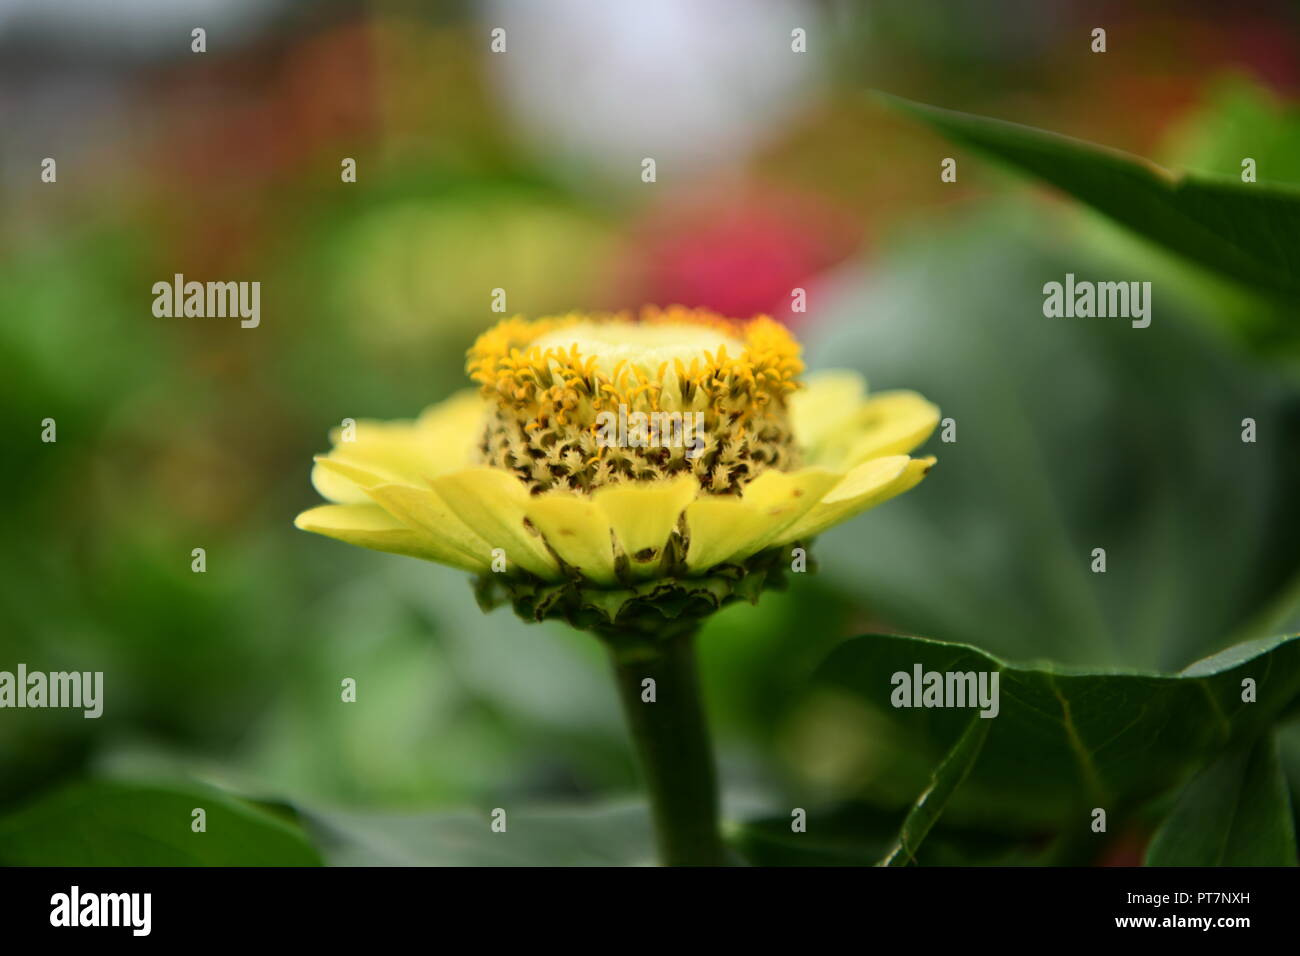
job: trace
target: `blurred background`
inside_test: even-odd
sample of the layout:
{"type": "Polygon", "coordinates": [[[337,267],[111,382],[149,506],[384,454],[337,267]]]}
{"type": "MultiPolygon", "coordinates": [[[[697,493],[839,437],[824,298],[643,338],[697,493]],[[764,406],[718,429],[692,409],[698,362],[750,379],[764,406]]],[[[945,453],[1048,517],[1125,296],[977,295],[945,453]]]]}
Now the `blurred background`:
{"type": "Polygon", "coordinates": [[[519,799],[541,806],[628,797],[637,782],[601,651],[587,637],[478,610],[463,574],[302,534],[290,522],[318,499],[308,480],[311,460],[341,418],[406,418],[464,385],[464,349],[493,322],[492,289],[505,288],[511,315],[680,303],[745,316],[765,311],[797,329],[811,367],[856,367],[875,388],[916,387],[957,421],[957,442],[928,444],[941,465],[918,490],[823,537],[814,551],[820,573],[710,620],[701,640],[707,695],[732,808],[802,797],[842,783],[828,715],[806,705],[801,682],[837,640],[877,629],[969,642],[1012,659],[1172,671],[1240,639],[1300,628],[1300,339],[1255,292],[1199,272],[1064,199],[962,151],[865,95],[871,89],[1054,130],[1192,170],[1236,176],[1242,155],[1258,159],[1261,180],[1300,183],[1300,23],[1292,3],[1155,3],[728,0],[297,3],[267,0],[0,0],[0,420],[6,440],[0,487],[9,505],[0,555],[0,668],[103,670],[105,715],[92,722],[71,711],[6,711],[0,719],[0,809],[82,775],[201,778],[256,796],[345,811],[485,810],[519,799]],[[1043,319],[1041,286],[1064,276],[1154,281],[1153,325],[1139,333],[1122,321],[1043,319]],[[151,284],[172,277],[262,282],[262,323],[153,317],[151,284]],[[357,679],[358,704],[339,705],[342,678],[357,679]],[[1108,574],[1089,573],[1092,548],[1107,548],[1108,574]],[[1089,32],[1106,26],[1109,52],[1091,54],[1089,32]],[[958,157],[958,183],[940,182],[939,162],[958,157]],[[1257,419],[1258,443],[1239,441],[1242,418],[1257,419]],[[808,312],[790,313],[793,288],[808,289],[808,312]],[[57,184],[40,182],[43,158],[57,159],[57,184]],[[356,159],[357,183],[340,182],[342,158],[356,159]],[[44,418],[57,420],[57,444],[39,441],[44,418]],[[657,182],[641,182],[641,158],[656,159],[657,182]],[[206,29],[206,53],[191,52],[192,28],[206,29]],[[807,53],[791,52],[793,29],[806,30],[807,53]],[[505,29],[506,53],[489,49],[496,27],[505,29]],[[206,573],[190,571],[197,547],[206,549],[206,573]]]}

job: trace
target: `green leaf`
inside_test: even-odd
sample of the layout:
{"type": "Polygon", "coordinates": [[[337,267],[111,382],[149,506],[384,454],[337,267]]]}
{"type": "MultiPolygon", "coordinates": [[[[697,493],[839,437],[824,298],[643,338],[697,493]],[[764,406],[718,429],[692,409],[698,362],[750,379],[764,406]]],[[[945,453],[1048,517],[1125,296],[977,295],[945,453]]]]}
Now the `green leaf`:
{"type": "MultiPolygon", "coordinates": [[[[1279,744],[1280,762],[1291,794],[1300,794],[1300,721],[1293,720],[1279,725],[1275,732],[1279,744]]],[[[1292,800],[1293,829],[1300,833],[1300,800],[1292,800]]]]}
{"type": "MultiPolygon", "coordinates": [[[[809,812],[804,832],[793,832],[789,815],[746,821],[732,826],[727,838],[750,864],[761,866],[873,866],[896,844],[902,823],[911,811],[888,811],[852,800],[829,809],[809,812]]],[[[1017,832],[957,827],[940,820],[929,832],[923,845],[916,849],[916,862],[922,866],[1033,865],[1080,862],[1061,853],[1069,848],[1041,833],[1027,838],[1017,832]]]]}
{"type": "Polygon", "coordinates": [[[1137,156],[1035,128],[885,96],[887,102],[924,121],[950,139],[985,152],[1064,191],[1156,243],[1222,273],[1255,286],[1292,295],[1300,291],[1300,189],[1289,186],[1259,183],[1247,184],[1225,177],[1173,173],[1137,156]]]}
{"type": "Polygon", "coordinates": [[[1048,658],[1063,663],[1169,672],[1239,639],[1295,630],[1283,617],[1260,613],[1300,580],[1300,554],[1293,530],[1300,522],[1300,423],[1295,382],[1225,346],[1213,309],[1182,299],[1176,286],[1158,286],[1151,327],[1134,330],[1124,319],[1051,319],[1042,315],[1043,283],[1071,272],[1091,280],[1119,277],[1104,262],[1070,244],[1039,209],[1016,203],[975,214],[941,233],[927,231],[890,249],[871,275],[842,277],[807,345],[809,367],[857,369],[877,391],[905,387],[921,392],[955,422],[954,442],[934,436],[920,451],[938,456],[938,465],[918,488],[821,536],[813,546],[824,586],[836,586],[893,630],[975,645],[1014,659],[1048,658]],[[1091,551],[1106,548],[1108,572],[1091,573],[1091,551]],[[1258,442],[1241,441],[1245,416],[1258,422],[1258,442]]]}
{"type": "MultiPolygon", "coordinates": [[[[816,733],[856,759],[837,768],[837,784],[851,795],[884,806],[907,804],[927,786],[933,765],[957,748],[957,754],[936,775],[954,823],[1087,833],[1093,808],[1104,808],[1112,830],[1145,801],[1170,790],[1225,747],[1250,740],[1270,726],[1300,695],[1300,637],[1277,638],[1232,649],[1176,674],[1092,673],[1079,669],[1011,664],[969,646],[901,636],[878,635],[850,639],[830,655],[813,679],[821,695],[809,704],[824,715],[816,733]],[[999,678],[998,716],[979,721],[989,725],[987,739],[972,766],[966,767],[974,741],[960,745],[974,712],[969,708],[892,707],[890,700],[895,673],[913,674],[918,664],[924,672],[995,672],[999,678]],[[1255,679],[1257,702],[1242,702],[1242,680],[1255,679]],[[962,769],[969,771],[959,791],[954,789],[962,769]]],[[[918,819],[917,832],[933,822],[929,814],[918,819]]]]}
{"type": "Polygon", "coordinates": [[[74,784],[50,793],[0,819],[0,866],[317,866],[321,860],[294,822],[246,801],[218,791],[204,788],[181,789],[108,781],[93,781],[74,784]],[[192,811],[201,807],[206,813],[206,832],[194,832],[192,811]]]}
{"type": "Polygon", "coordinates": [[[466,812],[427,814],[365,813],[299,808],[329,864],[347,866],[584,866],[653,865],[655,853],[648,812],[642,805],[548,810],[506,810],[503,832],[495,831],[491,815],[466,812]]]}
{"type": "Polygon", "coordinates": [[[903,823],[896,841],[880,862],[880,866],[902,866],[914,862],[917,850],[945,809],[950,799],[969,774],[981,751],[991,726],[991,721],[976,714],[971,720],[967,728],[949,753],[934,771],[929,785],[914,802],[903,823]]]}
{"type": "Polygon", "coordinates": [[[898,833],[903,814],[859,803],[849,803],[829,810],[807,814],[802,832],[793,831],[791,815],[750,820],[734,824],[726,835],[727,839],[750,864],[760,866],[871,866],[887,851],[898,833]]]}
{"type": "Polygon", "coordinates": [[[1297,866],[1296,838],[1287,784],[1278,756],[1278,743],[1272,735],[1264,735],[1249,746],[1237,747],[1210,765],[1186,786],[1150,845],[1145,864],[1153,866],[1297,866]]]}

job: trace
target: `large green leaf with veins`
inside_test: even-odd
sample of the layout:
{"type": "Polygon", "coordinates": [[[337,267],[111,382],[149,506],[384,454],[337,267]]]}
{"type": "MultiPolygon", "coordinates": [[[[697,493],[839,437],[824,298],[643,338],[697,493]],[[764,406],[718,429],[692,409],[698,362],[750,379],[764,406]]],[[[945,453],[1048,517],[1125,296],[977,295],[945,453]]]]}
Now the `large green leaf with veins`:
{"type": "Polygon", "coordinates": [[[933,796],[946,805],[945,821],[1002,828],[1088,834],[1096,808],[1106,810],[1109,833],[1149,801],[1174,789],[1229,747],[1248,746],[1300,699],[1300,637],[1281,637],[1239,645],[1175,674],[1087,671],[1050,665],[1014,664],[969,646],[901,636],[871,635],[846,641],[826,659],[813,681],[828,718],[821,732],[835,735],[841,752],[860,755],[857,761],[839,768],[840,791],[884,805],[917,804],[902,826],[901,841],[909,855],[939,815],[934,811],[918,822],[917,811],[933,796]],[[912,674],[918,664],[924,672],[996,672],[999,676],[999,708],[994,718],[976,717],[974,709],[957,707],[894,707],[891,702],[894,673],[912,674]],[[981,748],[971,730],[972,720],[988,725],[981,748]],[[1254,701],[1248,699],[1246,679],[1253,681],[1254,701]]]}
{"type": "Polygon", "coordinates": [[[1271,734],[1224,754],[1189,783],[1152,841],[1145,860],[1149,866],[1246,866],[1250,865],[1293,866],[1297,864],[1295,831],[1287,783],[1278,756],[1278,743],[1271,734]]]}

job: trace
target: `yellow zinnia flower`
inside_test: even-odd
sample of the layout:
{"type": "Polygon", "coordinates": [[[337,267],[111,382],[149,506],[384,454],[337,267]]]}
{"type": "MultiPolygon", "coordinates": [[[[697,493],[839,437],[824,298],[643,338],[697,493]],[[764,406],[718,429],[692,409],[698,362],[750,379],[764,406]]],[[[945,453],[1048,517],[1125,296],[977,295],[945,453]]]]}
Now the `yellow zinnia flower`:
{"type": "Polygon", "coordinates": [[[766,317],[734,322],[698,309],[646,310],[638,323],[625,316],[570,316],[532,321],[508,319],[482,335],[469,352],[468,372],[478,385],[427,409],[413,422],[356,422],[354,436],[335,428],[332,451],[317,458],[311,480],[329,503],[299,514],[297,527],[364,547],[422,558],[478,574],[480,599],[492,604],[507,596],[527,618],[560,617],[581,628],[653,632],[670,620],[693,621],[737,597],[752,599],[790,563],[792,549],[828,528],[915,486],[935,461],[908,457],[938,423],[938,408],[911,391],[866,395],[863,379],[851,372],[825,372],[802,381],[798,344],[783,326],[766,317]]]}

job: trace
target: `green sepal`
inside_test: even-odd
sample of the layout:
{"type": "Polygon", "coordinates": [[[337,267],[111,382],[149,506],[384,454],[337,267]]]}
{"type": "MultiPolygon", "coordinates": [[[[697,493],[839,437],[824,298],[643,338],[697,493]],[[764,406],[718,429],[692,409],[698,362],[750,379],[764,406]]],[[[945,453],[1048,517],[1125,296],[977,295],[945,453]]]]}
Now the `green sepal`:
{"type": "Polygon", "coordinates": [[[633,634],[658,640],[686,629],[694,629],[702,619],[738,599],[756,603],[764,589],[781,589],[785,584],[786,558],[793,544],[764,550],[737,564],[718,565],[702,577],[668,576],[621,588],[601,588],[578,576],[561,582],[545,582],[530,575],[487,573],[476,576],[473,588],[480,607],[486,611],[508,603],[524,621],[562,620],[577,629],[594,631],[607,636],[633,634]]]}

